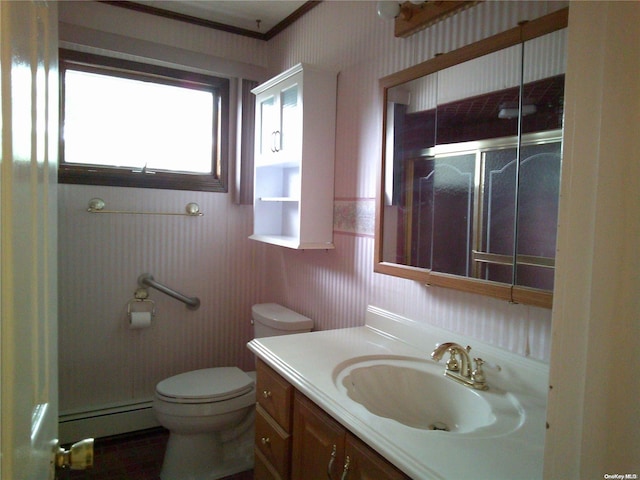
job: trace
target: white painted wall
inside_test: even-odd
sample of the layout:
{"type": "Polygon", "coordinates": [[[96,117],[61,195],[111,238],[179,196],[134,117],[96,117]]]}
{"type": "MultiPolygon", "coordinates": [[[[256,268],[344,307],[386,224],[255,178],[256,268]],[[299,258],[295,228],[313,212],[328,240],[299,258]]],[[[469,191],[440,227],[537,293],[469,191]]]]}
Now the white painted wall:
{"type": "Polygon", "coordinates": [[[553,317],[549,404],[545,459],[545,478],[555,479],[616,478],[604,475],[627,474],[640,475],[640,418],[638,414],[640,357],[637,353],[640,335],[640,179],[640,4],[633,2],[577,2],[571,5],[569,21],[569,51],[566,84],[566,123],[562,176],[555,299],[553,317]]]}

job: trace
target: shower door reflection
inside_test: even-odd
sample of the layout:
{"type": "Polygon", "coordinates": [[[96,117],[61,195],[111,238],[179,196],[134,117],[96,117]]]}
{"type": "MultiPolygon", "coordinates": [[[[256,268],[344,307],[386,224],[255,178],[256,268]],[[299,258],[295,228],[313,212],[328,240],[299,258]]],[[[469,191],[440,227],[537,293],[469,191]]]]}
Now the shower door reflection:
{"type": "Polygon", "coordinates": [[[509,138],[490,142],[458,145],[449,149],[461,148],[462,151],[422,156],[412,160],[406,173],[406,188],[404,203],[407,207],[405,227],[397,235],[406,239],[398,254],[404,253],[405,264],[444,273],[479,278],[486,280],[552,290],[559,188],[561,140],[557,131],[541,136],[532,137],[523,144],[518,152],[517,139],[509,138]],[[514,258],[517,258],[517,267],[514,271],[514,258]],[[518,153],[521,162],[518,169],[518,153]]]}
{"type": "Polygon", "coordinates": [[[475,193],[475,171],[476,155],[472,153],[441,158],[420,158],[413,162],[410,172],[413,184],[409,225],[411,229],[409,245],[410,257],[408,264],[441,272],[467,276],[471,275],[472,264],[471,257],[473,234],[473,217],[475,193]]]}

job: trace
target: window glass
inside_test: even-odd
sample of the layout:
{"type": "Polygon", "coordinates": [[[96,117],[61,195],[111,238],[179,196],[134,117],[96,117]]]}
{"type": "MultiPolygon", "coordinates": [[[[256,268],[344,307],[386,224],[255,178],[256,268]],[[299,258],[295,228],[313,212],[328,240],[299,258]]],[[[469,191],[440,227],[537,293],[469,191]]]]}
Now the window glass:
{"type": "Polygon", "coordinates": [[[73,52],[61,53],[61,81],[63,92],[61,106],[61,153],[60,182],[65,183],[77,183],[218,191],[226,191],[226,181],[228,106],[228,80],[153,66],[73,52]]]}

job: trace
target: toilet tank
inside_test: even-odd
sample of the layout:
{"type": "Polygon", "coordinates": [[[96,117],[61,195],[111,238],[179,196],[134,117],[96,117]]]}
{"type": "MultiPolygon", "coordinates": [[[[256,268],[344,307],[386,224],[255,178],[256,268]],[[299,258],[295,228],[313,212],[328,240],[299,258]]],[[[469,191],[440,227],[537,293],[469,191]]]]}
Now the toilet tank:
{"type": "Polygon", "coordinates": [[[313,327],[313,320],[276,303],[255,304],[252,308],[252,322],[254,326],[254,338],[257,338],[307,332],[311,331],[313,327]]]}

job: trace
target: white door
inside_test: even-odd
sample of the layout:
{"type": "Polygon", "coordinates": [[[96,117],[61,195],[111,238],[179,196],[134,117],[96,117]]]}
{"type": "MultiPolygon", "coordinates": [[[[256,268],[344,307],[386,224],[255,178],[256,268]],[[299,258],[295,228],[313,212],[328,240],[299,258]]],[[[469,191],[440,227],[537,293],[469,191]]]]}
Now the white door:
{"type": "Polygon", "coordinates": [[[2,134],[0,165],[0,393],[0,415],[1,433],[0,480],[36,480],[53,478],[52,453],[57,435],[57,227],[56,184],[58,137],[57,8],[54,2],[18,1],[0,1],[0,25],[2,134]]]}

